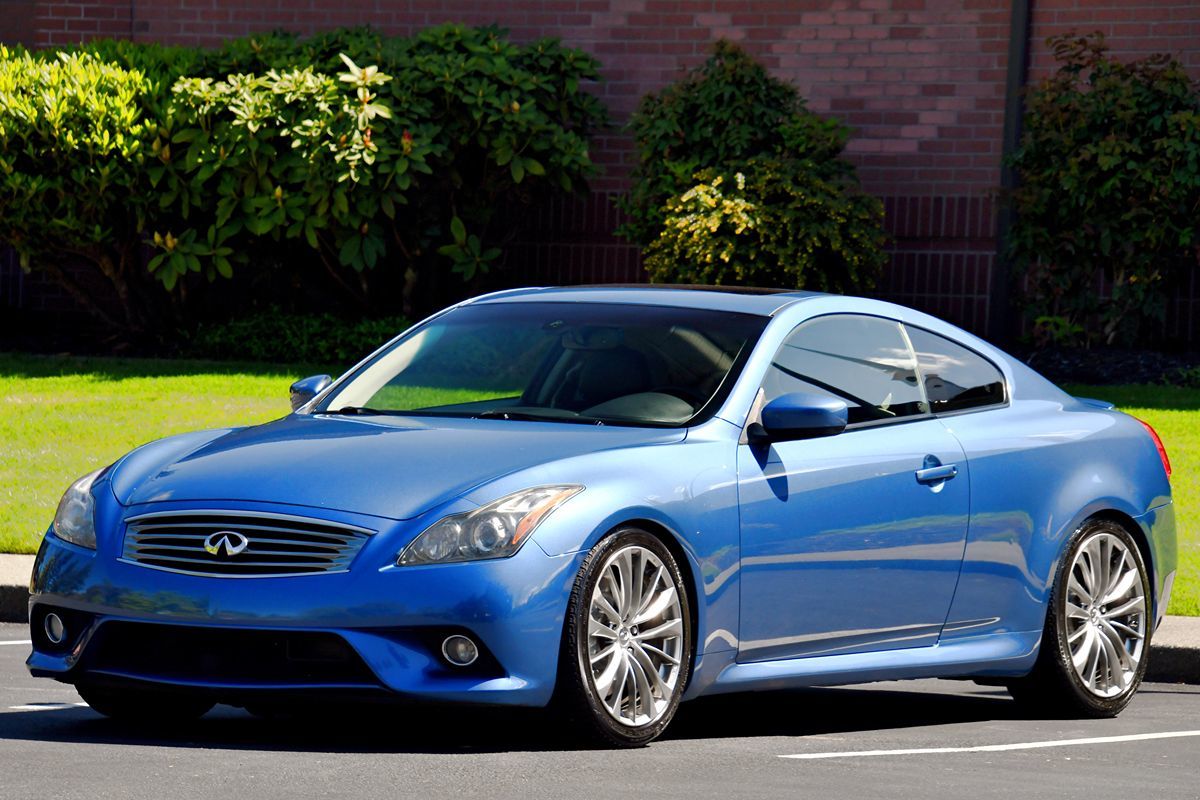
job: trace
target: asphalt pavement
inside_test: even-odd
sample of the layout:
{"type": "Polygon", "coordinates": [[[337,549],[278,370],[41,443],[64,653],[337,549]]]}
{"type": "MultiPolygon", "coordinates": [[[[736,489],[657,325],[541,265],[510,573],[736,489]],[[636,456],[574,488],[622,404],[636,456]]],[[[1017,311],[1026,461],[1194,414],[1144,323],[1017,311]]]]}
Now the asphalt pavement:
{"type": "Polygon", "coordinates": [[[28,676],[23,663],[28,653],[24,625],[0,626],[0,798],[232,798],[383,797],[590,798],[594,797],[715,798],[1023,798],[1200,798],[1200,687],[1149,682],[1122,716],[1112,720],[1030,719],[1000,690],[959,681],[893,682],[860,687],[746,694],[698,700],[682,707],[666,738],[635,752],[579,749],[533,712],[461,710],[362,710],[285,722],[265,722],[234,708],[220,707],[186,728],[167,732],[124,727],[85,708],[71,687],[28,676]]]}

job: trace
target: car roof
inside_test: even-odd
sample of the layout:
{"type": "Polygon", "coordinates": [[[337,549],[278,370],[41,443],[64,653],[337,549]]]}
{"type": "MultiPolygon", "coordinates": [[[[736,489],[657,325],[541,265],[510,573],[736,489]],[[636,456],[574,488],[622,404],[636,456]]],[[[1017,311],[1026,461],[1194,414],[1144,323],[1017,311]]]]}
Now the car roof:
{"type": "Polygon", "coordinates": [[[770,317],[783,307],[811,298],[825,296],[820,293],[796,290],[729,286],[623,284],[585,286],[521,288],[493,293],[467,301],[471,305],[518,302],[578,302],[665,306],[745,313],[770,317]]]}

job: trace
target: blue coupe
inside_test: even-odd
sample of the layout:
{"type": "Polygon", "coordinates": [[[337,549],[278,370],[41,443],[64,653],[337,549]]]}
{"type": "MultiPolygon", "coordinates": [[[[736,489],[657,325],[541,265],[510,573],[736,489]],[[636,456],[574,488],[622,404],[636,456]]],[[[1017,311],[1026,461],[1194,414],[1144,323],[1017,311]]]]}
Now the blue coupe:
{"type": "Polygon", "coordinates": [[[32,674],[70,682],[97,712],[146,721],[196,717],[221,701],[262,713],[295,712],[312,700],[353,698],[555,707],[579,730],[619,747],[646,743],[664,731],[682,700],[715,693],[918,677],[964,677],[1007,686],[1017,700],[1071,714],[1114,716],[1130,701],[1146,669],[1152,633],[1165,612],[1177,565],[1168,455],[1152,428],[1100,401],[1072,397],[989,344],[936,318],[885,302],[821,294],[691,287],[519,289],[480,297],[437,313],[387,344],[335,381],[321,375],[292,385],[292,413],[268,425],[182,434],[147,444],[71,485],[40,548],[31,582],[32,674]]]}

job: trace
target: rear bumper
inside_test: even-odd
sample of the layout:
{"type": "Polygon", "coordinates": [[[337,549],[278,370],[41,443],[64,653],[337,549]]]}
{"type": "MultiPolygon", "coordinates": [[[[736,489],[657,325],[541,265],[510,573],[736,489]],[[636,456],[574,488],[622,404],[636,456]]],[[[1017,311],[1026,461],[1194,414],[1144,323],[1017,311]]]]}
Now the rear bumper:
{"type": "Polygon", "coordinates": [[[1174,503],[1169,501],[1154,508],[1137,518],[1137,522],[1142,529],[1151,551],[1151,566],[1153,586],[1155,629],[1159,625],[1167,612],[1177,568],[1177,541],[1175,511],[1174,503]]]}
{"type": "Polygon", "coordinates": [[[564,616],[571,586],[584,553],[550,558],[536,546],[526,546],[513,558],[470,563],[401,568],[363,564],[365,552],[350,572],[279,578],[231,579],[169,573],[118,560],[62,542],[49,534],[35,562],[30,613],[34,650],[27,663],[31,674],[70,682],[132,682],[147,685],[186,687],[225,696],[297,691],[332,692],[347,690],[389,693],[400,699],[533,706],[545,706],[553,692],[564,616]],[[480,644],[485,655],[471,668],[453,668],[440,655],[440,641],[451,633],[467,633],[480,644]],[[42,623],[48,610],[60,611],[69,628],[67,640],[57,648],[46,637],[42,623]],[[339,666],[321,663],[321,653],[305,650],[323,641],[345,644],[339,666]]]}

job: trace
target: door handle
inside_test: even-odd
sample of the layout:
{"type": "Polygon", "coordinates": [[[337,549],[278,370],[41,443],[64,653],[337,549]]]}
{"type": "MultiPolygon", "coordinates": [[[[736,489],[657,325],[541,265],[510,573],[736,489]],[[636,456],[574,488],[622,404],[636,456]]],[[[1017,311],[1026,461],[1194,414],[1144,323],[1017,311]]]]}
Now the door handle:
{"type": "Polygon", "coordinates": [[[915,471],[916,481],[923,484],[931,484],[951,479],[958,475],[957,464],[939,464],[937,457],[927,456],[924,467],[915,471]]]}

